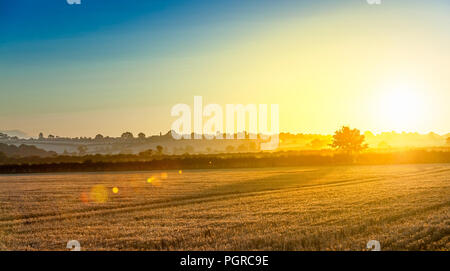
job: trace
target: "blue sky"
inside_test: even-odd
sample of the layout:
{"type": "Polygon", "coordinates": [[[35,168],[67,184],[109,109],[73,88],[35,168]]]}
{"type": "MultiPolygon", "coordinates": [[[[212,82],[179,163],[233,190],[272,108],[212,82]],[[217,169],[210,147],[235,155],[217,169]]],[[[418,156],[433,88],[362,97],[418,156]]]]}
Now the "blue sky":
{"type": "MultiPolygon", "coordinates": [[[[157,133],[170,127],[170,107],[179,102],[190,103],[194,95],[203,95],[210,102],[268,103],[275,100],[291,114],[298,106],[290,103],[292,93],[305,86],[297,82],[286,83],[286,78],[279,76],[272,89],[257,91],[257,86],[267,86],[259,78],[279,73],[278,60],[286,58],[281,52],[298,35],[297,55],[309,49],[303,42],[323,39],[316,33],[327,33],[324,39],[329,39],[332,31],[354,33],[360,43],[363,32],[358,26],[368,24],[364,19],[366,15],[381,20],[398,18],[398,23],[411,21],[411,31],[417,31],[417,25],[428,24],[424,32],[436,31],[439,25],[444,28],[436,32],[436,41],[445,44],[449,33],[443,26],[449,22],[441,13],[449,13],[449,2],[444,0],[424,1],[385,1],[379,6],[370,6],[364,0],[280,1],[253,0],[243,1],[190,1],[82,0],[81,5],[68,5],[65,0],[0,0],[0,129],[21,129],[33,135],[39,131],[63,135],[95,135],[96,131],[114,135],[120,134],[123,130],[144,131],[148,133],[157,133]],[[348,20],[358,22],[353,26],[334,26],[348,20]],[[267,56],[269,60],[261,65],[259,61],[267,56]],[[275,86],[285,86],[287,90],[276,90],[275,86]],[[261,72],[259,67],[271,67],[261,72]],[[145,118],[134,114],[148,114],[145,118]],[[284,92],[285,99],[279,97],[284,92]]],[[[305,120],[304,125],[297,127],[290,121],[285,121],[284,130],[316,132],[328,132],[339,124],[337,118],[316,126],[317,120],[305,120]]],[[[393,27],[387,24],[367,31],[379,35],[393,27]]],[[[361,120],[348,118],[345,114],[339,117],[349,123],[359,124],[361,120]]],[[[317,49],[313,54],[326,55],[329,49],[317,49]]],[[[313,97],[306,90],[295,97],[313,97]]],[[[421,130],[448,129],[436,127],[422,127],[421,130]]],[[[313,113],[306,110],[296,112],[303,115],[313,113]]],[[[303,69],[299,60],[294,69],[303,69]]],[[[420,50],[411,53],[421,55],[420,50]]]]}
{"type": "MultiPolygon", "coordinates": [[[[63,0],[36,1],[32,0],[0,0],[0,67],[2,83],[5,90],[2,94],[2,114],[28,114],[93,109],[103,108],[104,104],[92,101],[100,96],[105,97],[103,103],[110,103],[109,107],[121,107],[132,106],[120,102],[124,99],[117,91],[123,93],[123,89],[118,90],[108,84],[109,79],[136,67],[136,63],[143,59],[156,64],[151,67],[158,69],[158,65],[164,65],[164,58],[187,57],[216,50],[220,46],[231,43],[240,36],[251,35],[255,29],[263,27],[265,22],[286,14],[295,2],[300,3],[299,13],[311,8],[311,1],[247,1],[201,1],[83,0],[81,5],[69,5],[63,0]],[[66,84],[78,86],[75,94],[66,84]],[[98,86],[93,97],[92,88],[94,84],[98,86]],[[91,82],[90,86],[84,86],[80,81],[91,82]],[[117,98],[112,97],[116,92],[117,98]]],[[[151,103],[165,103],[166,93],[157,89],[148,89],[144,91],[162,99],[151,103]]],[[[134,93],[136,97],[140,95],[140,90],[127,88],[127,95],[134,93]]],[[[182,94],[184,90],[174,90],[182,94]]]]}

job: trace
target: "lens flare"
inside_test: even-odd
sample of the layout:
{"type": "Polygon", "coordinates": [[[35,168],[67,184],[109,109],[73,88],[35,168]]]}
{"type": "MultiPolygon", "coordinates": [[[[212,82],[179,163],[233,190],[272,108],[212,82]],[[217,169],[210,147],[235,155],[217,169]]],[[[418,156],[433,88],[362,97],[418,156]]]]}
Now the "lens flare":
{"type": "Polygon", "coordinates": [[[116,194],[120,191],[119,190],[117,187],[113,187],[115,188],[112,188],[112,192],[115,194],[116,194]]]}
{"type": "Polygon", "coordinates": [[[92,188],[90,192],[89,198],[92,202],[99,203],[105,203],[108,199],[108,193],[106,188],[102,185],[97,185],[93,187],[92,188]]]}
{"type": "Polygon", "coordinates": [[[86,192],[82,192],[80,196],[81,203],[82,202],[85,204],[89,203],[89,197],[87,193],[86,192]]]}
{"type": "Polygon", "coordinates": [[[154,176],[152,176],[147,179],[147,183],[151,184],[154,187],[159,187],[161,184],[161,179],[154,176]]]}

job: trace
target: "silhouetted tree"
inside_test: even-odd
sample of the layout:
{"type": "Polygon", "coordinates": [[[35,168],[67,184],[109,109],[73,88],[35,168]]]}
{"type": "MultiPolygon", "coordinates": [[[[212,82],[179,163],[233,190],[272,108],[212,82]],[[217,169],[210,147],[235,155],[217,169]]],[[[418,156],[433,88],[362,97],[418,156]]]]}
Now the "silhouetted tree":
{"type": "Polygon", "coordinates": [[[138,134],[138,138],[142,140],[143,140],[147,137],[146,136],[145,134],[141,132],[141,133],[138,134]]]}
{"type": "Polygon", "coordinates": [[[43,140],[44,138],[44,136],[42,132],[38,134],[40,135],[38,136],[39,140],[43,140]]]}
{"type": "Polygon", "coordinates": [[[126,140],[133,139],[134,137],[132,133],[130,132],[126,132],[122,134],[121,137],[121,138],[126,140]]]}
{"type": "Polygon", "coordinates": [[[345,153],[350,154],[358,153],[363,150],[369,146],[367,144],[363,144],[365,139],[364,135],[361,135],[359,129],[351,129],[344,125],[341,129],[335,132],[331,146],[332,147],[345,152],[345,153]]]}
{"type": "Polygon", "coordinates": [[[20,146],[10,145],[0,143],[0,152],[4,153],[6,156],[11,157],[24,157],[31,156],[48,157],[52,156],[57,153],[47,151],[40,149],[33,145],[29,145],[21,144],[20,146]]]}
{"type": "Polygon", "coordinates": [[[95,136],[95,140],[100,140],[104,139],[104,136],[100,134],[98,134],[95,136]]]}

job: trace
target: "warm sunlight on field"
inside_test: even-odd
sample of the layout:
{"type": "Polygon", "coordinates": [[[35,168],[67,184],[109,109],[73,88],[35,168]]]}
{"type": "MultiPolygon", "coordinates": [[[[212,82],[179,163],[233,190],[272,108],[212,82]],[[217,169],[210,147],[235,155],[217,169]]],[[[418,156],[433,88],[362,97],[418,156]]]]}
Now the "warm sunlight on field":
{"type": "Polygon", "coordinates": [[[293,250],[363,250],[370,239],[380,240],[382,250],[450,250],[450,197],[450,166],[446,164],[418,165],[315,167],[223,170],[190,170],[162,172],[13,175],[0,175],[0,250],[63,250],[69,240],[80,240],[82,250],[293,250]]]}

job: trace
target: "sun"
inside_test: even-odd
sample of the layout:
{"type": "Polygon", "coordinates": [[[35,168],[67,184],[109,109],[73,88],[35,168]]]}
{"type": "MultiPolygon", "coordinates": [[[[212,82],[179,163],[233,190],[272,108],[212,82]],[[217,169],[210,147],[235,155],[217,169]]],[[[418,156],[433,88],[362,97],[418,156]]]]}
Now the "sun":
{"type": "Polygon", "coordinates": [[[392,129],[390,130],[402,131],[415,130],[426,114],[424,105],[426,98],[420,90],[416,86],[409,84],[398,84],[392,86],[384,91],[379,102],[378,113],[386,123],[384,124],[392,129]]]}

